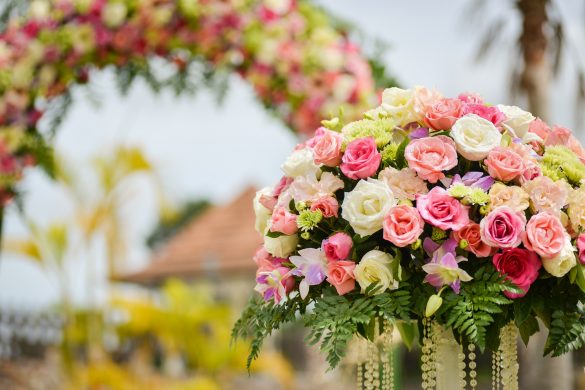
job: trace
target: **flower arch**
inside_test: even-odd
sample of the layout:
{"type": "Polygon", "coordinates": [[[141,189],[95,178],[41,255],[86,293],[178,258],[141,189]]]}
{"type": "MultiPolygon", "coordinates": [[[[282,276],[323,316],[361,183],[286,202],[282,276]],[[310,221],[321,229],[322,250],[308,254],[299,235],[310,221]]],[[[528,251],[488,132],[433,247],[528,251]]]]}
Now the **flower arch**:
{"type": "MultiPolygon", "coordinates": [[[[0,39],[0,205],[5,205],[13,198],[24,167],[38,164],[51,174],[52,167],[50,136],[39,132],[38,125],[42,117],[53,129],[57,127],[71,101],[71,87],[88,83],[92,70],[114,67],[121,92],[127,91],[135,79],[142,78],[155,90],[172,89],[178,94],[192,92],[202,85],[223,86],[229,74],[236,73],[252,85],[260,102],[295,132],[311,133],[324,118],[337,114],[340,106],[346,117],[353,118],[376,97],[376,77],[387,85],[393,82],[384,75],[384,69],[365,57],[358,46],[348,38],[345,27],[335,22],[322,10],[303,0],[34,0],[23,9],[26,16],[8,17],[0,39]]],[[[24,2],[14,1],[11,6],[18,8],[24,2]]]]}

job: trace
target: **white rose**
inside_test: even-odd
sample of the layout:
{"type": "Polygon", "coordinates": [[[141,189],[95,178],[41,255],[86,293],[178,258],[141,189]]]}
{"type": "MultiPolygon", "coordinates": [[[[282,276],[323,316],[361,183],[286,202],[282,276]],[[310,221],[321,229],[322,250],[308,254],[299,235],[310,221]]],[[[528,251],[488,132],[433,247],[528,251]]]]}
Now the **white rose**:
{"type": "Polygon", "coordinates": [[[388,289],[394,290],[398,288],[398,282],[394,277],[391,270],[391,265],[395,258],[386,253],[378,250],[373,250],[366,253],[355,267],[354,272],[355,277],[361,288],[363,294],[372,283],[378,283],[379,290],[376,291],[376,295],[382,293],[388,289]]]}
{"type": "Polygon", "coordinates": [[[404,90],[396,87],[392,87],[383,91],[381,108],[392,117],[399,122],[399,124],[403,125],[420,120],[422,120],[422,116],[415,111],[415,91],[411,89],[404,90]]]}
{"type": "Polygon", "coordinates": [[[457,150],[462,156],[471,161],[479,161],[485,158],[492,149],[500,145],[502,135],[492,122],[473,114],[468,114],[458,119],[453,126],[451,130],[451,136],[455,142],[457,150]]]}
{"type": "Polygon", "coordinates": [[[393,194],[392,190],[383,182],[379,180],[368,178],[368,181],[360,180],[352,192],[346,193],[342,206],[342,217],[349,222],[355,232],[361,236],[368,236],[382,229],[383,220],[389,209],[397,204],[397,201],[393,194]]]}
{"type": "Polygon", "coordinates": [[[281,168],[287,177],[295,178],[301,176],[307,176],[311,174],[316,175],[319,170],[319,166],[314,163],[314,156],[312,150],[308,148],[303,148],[295,151],[287,158],[281,168]]]}
{"type": "Polygon", "coordinates": [[[120,2],[108,2],[104,7],[102,14],[102,19],[104,23],[107,27],[114,28],[119,26],[125,21],[127,14],[127,8],[125,4],[120,2]]]}
{"type": "Polygon", "coordinates": [[[575,255],[575,251],[571,243],[571,238],[567,235],[565,238],[564,246],[560,253],[556,257],[550,258],[543,258],[542,262],[545,270],[552,275],[559,278],[567,274],[573,267],[577,265],[577,260],[575,255]]]}
{"type": "Polygon", "coordinates": [[[528,132],[530,125],[536,118],[530,113],[516,106],[497,105],[497,107],[506,115],[507,119],[502,122],[502,126],[511,133],[513,137],[518,138],[524,139],[528,132]]]}
{"type": "Polygon", "coordinates": [[[275,238],[264,236],[264,246],[268,253],[269,253],[275,257],[284,258],[288,258],[295,250],[297,246],[298,242],[298,234],[292,235],[282,235],[275,238]]]}
{"type": "Polygon", "coordinates": [[[253,207],[255,214],[255,229],[258,233],[263,234],[266,230],[268,222],[271,217],[271,211],[265,207],[260,203],[260,199],[262,195],[270,195],[272,192],[272,188],[266,187],[257,192],[253,200],[253,207]]]}

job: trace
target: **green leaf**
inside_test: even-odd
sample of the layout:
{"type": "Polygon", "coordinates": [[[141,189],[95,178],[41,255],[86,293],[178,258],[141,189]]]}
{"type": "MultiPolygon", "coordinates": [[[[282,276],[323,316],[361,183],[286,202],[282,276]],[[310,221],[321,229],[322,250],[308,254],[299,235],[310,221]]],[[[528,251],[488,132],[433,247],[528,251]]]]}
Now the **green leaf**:
{"type": "Polygon", "coordinates": [[[577,266],[572,269],[577,269],[576,274],[576,283],[581,290],[581,291],[585,293],[585,266],[581,264],[578,264],[577,266]]]}
{"type": "Polygon", "coordinates": [[[414,343],[418,338],[418,328],[415,322],[399,322],[395,324],[395,325],[399,332],[402,340],[409,351],[413,349],[414,343]]]}
{"type": "Polygon", "coordinates": [[[529,339],[532,335],[536,333],[540,330],[538,322],[536,318],[531,316],[525,319],[518,327],[520,335],[525,345],[528,345],[529,339]]]}
{"type": "Polygon", "coordinates": [[[396,155],[396,165],[398,169],[402,169],[402,168],[406,167],[407,164],[405,158],[405,150],[411,140],[407,137],[405,137],[405,138],[400,144],[397,150],[396,155]]]}
{"type": "Polygon", "coordinates": [[[518,327],[527,319],[531,312],[532,306],[532,301],[527,297],[522,298],[514,300],[514,310],[515,322],[518,327]]]}

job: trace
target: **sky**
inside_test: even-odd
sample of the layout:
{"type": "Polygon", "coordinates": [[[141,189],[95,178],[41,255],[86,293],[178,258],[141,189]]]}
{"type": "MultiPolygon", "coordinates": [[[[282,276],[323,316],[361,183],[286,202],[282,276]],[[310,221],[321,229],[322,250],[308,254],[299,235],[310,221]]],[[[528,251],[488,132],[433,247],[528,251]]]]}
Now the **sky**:
{"type": "MultiPolygon", "coordinates": [[[[91,88],[102,98],[98,107],[81,91],[75,91],[75,102],[56,138],[56,147],[82,175],[90,175],[89,162],[91,157],[106,153],[119,145],[140,146],[156,167],[171,198],[177,202],[198,198],[207,198],[219,203],[229,201],[248,185],[262,186],[274,184],[280,176],[279,166],[297,142],[295,136],[275,119],[269,116],[255,100],[249,86],[234,76],[224,103],[218,106],[212,93],[202,91],[195,97],[187,96],[176,98],[170,94],[155,95],[138,82],[127,97],[118,96],[110,72],[93,75],[91,88]]],[[[483,12],[471,18],[467,9],[478,1],[456,0],[440,2],[429,0],[391,1],[367,0],[318,0],[320,4],[332,13],[349,21],[359,28],[367,42],[377,37],[390,45],[382,58],[388,70],[405,87],[420,85],[436,88],[449,97],[468,90],[479,93],[488,101],[496,103],[511,103],[508,91],[509,72],[515,53],[514,41],[519,31],[519,20],[510,0],[492,0],[483,12]],[[493,53],[480,63],[474,61],[476,49],[490,23],[498,18],[506,20],[503,39],[495,43],[493,53]]],[[[21,257],[4,253],[0,258],[0,305],[41,307],[58,302],[55,276],[21,257]]],[[[150,256],[143,242],[157,220],[156,203],[147,181],[137,181],[135,189],[136,197],[125,210],[130,247],[128,267],[135,270],[147,262],[150,256]]],[[[30,170],[22,184],[26,216],[43,225],[72,213],[68,199],[39,170],[30,170]]],[[[561,76],[554,86],[553,102],[553,122],[572,127],[575,65],[566,60],[561,76]]],[[[579,0],[557,1],[572,47],[585,47],[585,9],[579,0]]],[[[72,254],[70,276],[76,301],[83,303],[86,295],[83,263],[72,254]]],[[[5,221],[4,233],[6,237],[24,237],[26,233],[21,217],[14,209],[9,209],[5,221]]],[[[97,259],[103,255],[98,248],[91,255],[97,259]]],[[[585,64],[582,51],[580,62],[585,64]]]]}

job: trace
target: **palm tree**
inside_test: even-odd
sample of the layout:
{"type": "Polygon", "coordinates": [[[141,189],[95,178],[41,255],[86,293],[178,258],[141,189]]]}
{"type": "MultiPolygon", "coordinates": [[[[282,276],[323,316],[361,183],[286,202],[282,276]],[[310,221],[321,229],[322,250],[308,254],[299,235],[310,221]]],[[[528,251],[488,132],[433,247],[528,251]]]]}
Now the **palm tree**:
{"type": "MultiPolygon", "coordinates": [[[[98,240],[103,240],[106,254],[108,278],[112,278],[120,269],[120,265],[126,258],[126,237],[124,233],[126,226],[122,213],[126,204],[131,201],[135,194],[129,185],[132,178],[141,174],[147,174],[151,179],[160,203],[164,199],[159,180],[151,164],[143,153],[137,148],[119,147],[109,154],[93,161],[94,172],[98,182],[97,190],[88,195],[84,190],[87,183],[79,180],[80,176],[67,167],[74,166],[58,160],[56,166],[56,182],[71,199],[74,210],[72,219],[52,223],[44,228],[28,218],[24,218],[31,236],[23,239],[7,239],[5,250],[21,254],[37,262],[47,271],[56,275],[61,293],[61,305],[65,319],[73,327],[74,311],[70,295],[70,279],[67,273],[68,262],[75,256],[86,259],[86,281],[88,305],[87,330],[88,353],[98,359],[101,354],[99,341],[100,317],[95,315],[97,306],[96,298],[97,282],[96,262],[92,255],[92,249],[98,240]],[[81,240],[71,239],[81,236],[81,240]]],[[[65,363],[71,363],[71,349],[65,336],[64,341],[65,363]]]]}

